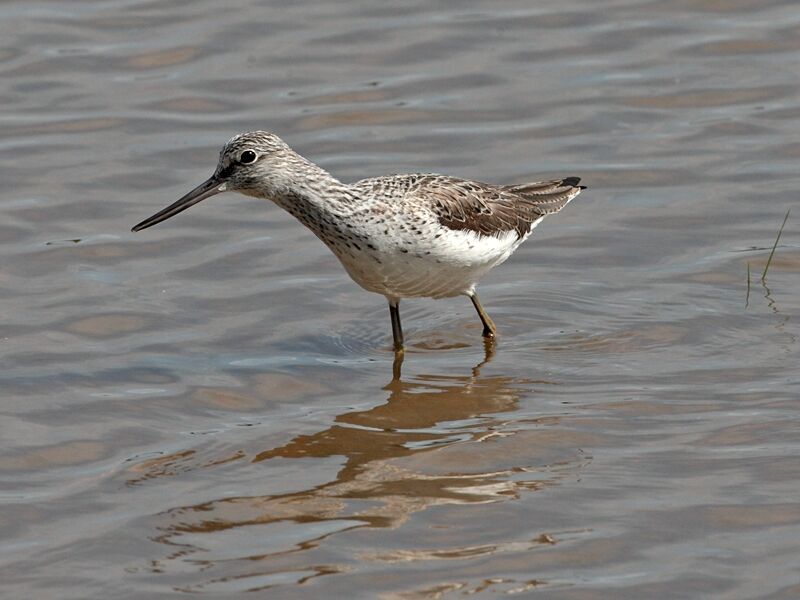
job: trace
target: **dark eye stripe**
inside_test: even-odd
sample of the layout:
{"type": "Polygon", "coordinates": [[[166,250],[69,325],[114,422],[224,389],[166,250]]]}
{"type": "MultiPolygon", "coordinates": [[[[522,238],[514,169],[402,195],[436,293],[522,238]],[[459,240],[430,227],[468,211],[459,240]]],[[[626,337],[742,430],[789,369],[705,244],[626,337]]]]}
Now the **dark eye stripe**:
{"type": "Polygon", "coordinates": [[[234,164],[232,163],[226,167],[220,170],[218,174],[218,176],[222,179],[224,179],[230,177],[233,172],[234,168],[234,164]]]}

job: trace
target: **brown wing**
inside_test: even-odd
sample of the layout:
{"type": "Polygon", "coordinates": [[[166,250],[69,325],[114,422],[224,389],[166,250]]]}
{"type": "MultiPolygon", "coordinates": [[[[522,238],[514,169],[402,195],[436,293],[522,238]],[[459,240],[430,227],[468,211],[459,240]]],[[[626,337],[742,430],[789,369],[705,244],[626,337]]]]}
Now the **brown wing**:
{"type": "Polygon", "coordinates": [[[499,186],[441,176],[424,176],[408,191],[428,200],[439,221],[443,226],[456,230],[469,230],[484,236],[495,236],[514,230],[519,238],[528,233],[533,222],[545,216],[559,211],[585,187],[578,185],[580,178],[570,177],[565,179],[508,186],[499,186]]]}

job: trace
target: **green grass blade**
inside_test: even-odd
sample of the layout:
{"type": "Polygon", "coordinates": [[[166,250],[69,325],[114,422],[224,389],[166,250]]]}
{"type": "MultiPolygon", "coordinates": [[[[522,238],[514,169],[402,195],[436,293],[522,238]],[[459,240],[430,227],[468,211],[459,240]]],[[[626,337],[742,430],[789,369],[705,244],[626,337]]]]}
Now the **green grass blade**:
{"type": "Polygon", "coordinates": [[[761,278],[762,283],[766,281],[767,273],[772,260],[783,230],[788,219],[790,213],[790,209],[788,209],[781,226],[779,230],[774,244],[770,253],[766,264],[763,272],[761,278]]]}
{"type": "Polygon", "coordinates": [[[746,301],[745,308],[748,308],[749,304],[749,300],[751,289],[751,274],[750,263],[748,260],[747,265],[747,286],[746,301]]]}

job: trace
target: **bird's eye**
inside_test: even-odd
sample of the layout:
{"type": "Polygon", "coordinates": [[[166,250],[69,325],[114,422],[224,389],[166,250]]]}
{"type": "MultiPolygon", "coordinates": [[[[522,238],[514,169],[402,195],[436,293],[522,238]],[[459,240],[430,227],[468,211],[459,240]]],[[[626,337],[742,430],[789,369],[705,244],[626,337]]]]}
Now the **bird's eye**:
{"type": "Polygon", "coordinates": [[[242,164],[250,164],[256,161],[258,157],[254,151],[250,150],[246,150],[242,152],[239,158],[239,162],[242,164]]]}

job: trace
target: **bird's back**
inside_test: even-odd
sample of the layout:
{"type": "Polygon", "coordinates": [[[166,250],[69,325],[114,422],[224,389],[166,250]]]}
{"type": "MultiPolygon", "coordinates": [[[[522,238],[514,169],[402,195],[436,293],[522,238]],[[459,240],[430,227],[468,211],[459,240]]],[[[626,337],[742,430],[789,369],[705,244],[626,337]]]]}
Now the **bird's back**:
{"type": "Polygon", "coordinates": [[[365,179],[352,184],[366,195],[391,203],[391,210],[413,214],[426,213],[435,219],[442,227],[452,230],[470,231],[481,236],[502,236],[513,230],[519,239],[527,236],[534,225],[544,217],[560,211],[584,188],[577,177],[512,185],[496,185],[435,174],[402,174],[365,179]]]}

